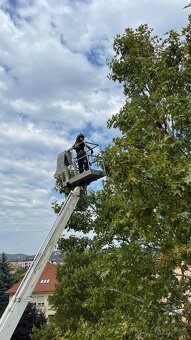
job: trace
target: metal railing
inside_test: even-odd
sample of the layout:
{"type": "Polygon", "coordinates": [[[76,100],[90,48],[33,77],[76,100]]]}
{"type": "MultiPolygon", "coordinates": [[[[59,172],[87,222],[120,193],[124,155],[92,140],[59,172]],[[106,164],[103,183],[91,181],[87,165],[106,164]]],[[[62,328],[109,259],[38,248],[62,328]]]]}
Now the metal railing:
{"type": "Polygon", "coordinates": [[[64,175],[66,183],[70,178],[75,177],[79,174],[87,170],[92,170],[101,171],[105,172],[105,168],[103,160],[103,153],[99,144],[88,142],[80,142],[75,148],[75,145],[71,148],[60,154],[58,157],[56,174],[60,174],[64,175]],[[80,144],[84,143],[84,147],[80,150],[80,144]],[[76,151],[76,147],[82,153],[76,151]]]}
{"type": "MultiPolygon", "coordinates": [[[[79,143],[79,145],[83,143],[84,143],[85,144],[84,153],[85,154],[80,157],[76,156],[78,155],[72,157],[73,159],[73,160],[72,164],[75,169],[77,168],[78,170],[78,163],[79,161],[85,159],[83,160],[87,161],[88,169],[101,170],[105,171],[104,163],[102,157],[102,151],[100,146],[99,145],[99,144],[88,142],[83,142],[81,143],[79,143]],[[92,152],[93,150],[93,154],[92,152]]],[[[73,154],[75,151],[76,150],[73,150],[73,154]]]]}

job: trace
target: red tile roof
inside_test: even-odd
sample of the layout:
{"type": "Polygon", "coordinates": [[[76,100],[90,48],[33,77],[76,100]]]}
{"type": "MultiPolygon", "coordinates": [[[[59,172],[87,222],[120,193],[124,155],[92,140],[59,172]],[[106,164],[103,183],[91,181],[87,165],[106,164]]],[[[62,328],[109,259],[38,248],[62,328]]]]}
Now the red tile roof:
{"type": "MultiPolygon", "coordinates": [[[[56,265],[49,262],[48,262],[37,283],[33,291],[33,293],[43,293],[52,292],[55,290],[56,278],[56,265]]],[[[5,294],[10,295],[14,295],[16,292],[22,280],[22,278],[20,281],[16,283],[9,289],[5,292],[5,294]]]]}

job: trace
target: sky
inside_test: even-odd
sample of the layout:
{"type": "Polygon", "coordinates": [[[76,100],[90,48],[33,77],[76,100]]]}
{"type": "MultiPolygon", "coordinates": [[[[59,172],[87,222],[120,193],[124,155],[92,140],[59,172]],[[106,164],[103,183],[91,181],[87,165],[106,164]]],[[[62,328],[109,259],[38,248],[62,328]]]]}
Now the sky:
{"type": "Polygon", "coordinates": [[[148,23],[154,30],[154,34],[161,36],[170,29],[180,30],[186,25],[189,9],[183,9],[190,1],[184,0],[74,0],[0,0],[0,181],[1,185],[0,196],[0,252],[15,253],[36,254],[51,227],[56,217],[51,208],[51,203],[56,199],[64,199],[58,196],[54,188],[55,184],[54,177],[56,166],[57,155],[69,147],[74,143],[76,135],[81,131],[85,134],[86,140],[100,144],[104,147],[111,142],[117,131],[107,129],[107,120],[123,106],[124,102],[123,92],[120,86],[108,79],[109,70],[105,60],[112,58],[113,52],[112,45],[117,34],[123,35],[126,27],[136,28],[141,24],[148,23]]]}

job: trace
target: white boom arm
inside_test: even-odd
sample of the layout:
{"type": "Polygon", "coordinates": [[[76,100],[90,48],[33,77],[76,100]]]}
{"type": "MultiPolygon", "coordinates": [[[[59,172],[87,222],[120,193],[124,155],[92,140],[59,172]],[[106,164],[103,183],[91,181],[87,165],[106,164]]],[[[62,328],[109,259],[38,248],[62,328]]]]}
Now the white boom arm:
{"type": "Polygon", "coordinates": [[[76,206],[80,196],[80,187],[78,186],[70,193],[61,210],[56,220],[42,245],[35,258],[34,259],[32,264],[21,283],[17,291],[9,303],[2,316],[0,320],[0,340],[10,340],[11,337],[29,301],[31,301],[31,296],[36,284],[46,265],[56,244],[73,212],[76,206]]]}

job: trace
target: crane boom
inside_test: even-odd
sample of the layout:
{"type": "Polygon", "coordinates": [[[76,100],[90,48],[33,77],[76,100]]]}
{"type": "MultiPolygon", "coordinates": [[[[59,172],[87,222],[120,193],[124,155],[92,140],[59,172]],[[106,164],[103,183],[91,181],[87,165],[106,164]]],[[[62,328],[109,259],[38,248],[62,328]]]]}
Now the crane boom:
{"type": "Polygon", "coordinates": [[[80,188],[78,185],[69,195],[64,204],[56,220],[42,245],[34,259],[32,264],[27,272],[18,289],[5,310],[0,320],[0,340],[10,340],[11,337],[28,303],[31,299],[31,296],[36,284],[46,265],[56,244],[73,212],[76,206],[80,196],[80,188]]]}

